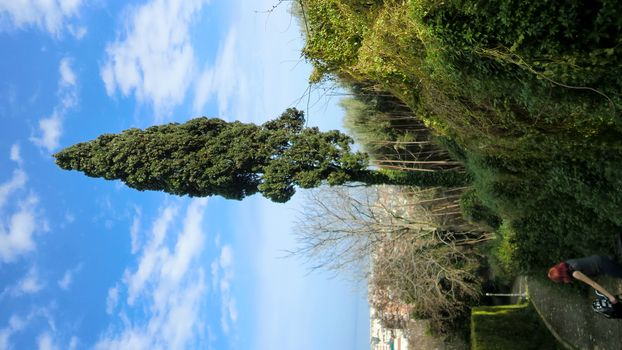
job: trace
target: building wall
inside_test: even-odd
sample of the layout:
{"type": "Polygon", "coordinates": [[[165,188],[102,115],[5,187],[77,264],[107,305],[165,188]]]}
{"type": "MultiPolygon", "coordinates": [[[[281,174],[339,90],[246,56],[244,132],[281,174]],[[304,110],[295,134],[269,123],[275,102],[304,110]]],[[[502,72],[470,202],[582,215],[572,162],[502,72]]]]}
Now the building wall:
{"type": "Polygon", "coordinates": [[[370,343],[370,350],[408,350],[408,341],[405,336],[403,331],[398,329],[387,329],[382,326],[379,320],[373,317],[374,313],[373,307],[370,311],[371,320],[370,325],[371,325],[370,336],[371,336],[370,343]]]}

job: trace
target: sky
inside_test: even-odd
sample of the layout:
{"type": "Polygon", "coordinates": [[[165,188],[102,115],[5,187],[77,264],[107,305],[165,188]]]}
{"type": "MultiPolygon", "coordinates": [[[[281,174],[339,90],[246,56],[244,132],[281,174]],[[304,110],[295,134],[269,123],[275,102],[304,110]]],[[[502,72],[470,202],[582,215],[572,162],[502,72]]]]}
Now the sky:
{"type": "Polygon", "coordinates": [[[302,261],[285,253],[295,248],[295,221],[305,193],[301,191],[287,204],[275,204],[257,195],[237,202],[216,197],[192,199],[130,189],[119,182],[85,177],[82,173],[63,171],[55,165],[52,154],[67,146],[108,133],[205,116],[259,123],[276,117],[289,106],[307,111],[308,125],[325,130],[340,128],[343,114],[335,97],[318,88],[308,90],[309,65],[299,56],[303,43],[298,25],[288,12],[287,3],[274,0],[153,0],[130,1],[78,0],[0,0],[0,133],[0,349],[363,349],[369,347],[369,314],[366,285],[327,272],[313,271],[302,261]]]}

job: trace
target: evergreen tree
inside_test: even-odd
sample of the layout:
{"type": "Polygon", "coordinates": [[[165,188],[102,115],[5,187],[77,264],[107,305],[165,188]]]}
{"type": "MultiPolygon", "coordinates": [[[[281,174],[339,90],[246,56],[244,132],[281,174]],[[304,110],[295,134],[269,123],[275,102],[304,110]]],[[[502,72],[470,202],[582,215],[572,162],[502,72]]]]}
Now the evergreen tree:
{"type": "Polygon", "coordinates": [[[351,151],[352,138],[338,131],[321,132],[318,128],[305,128],[303,112],[289,108],[279,118],[260,125],[237,122],[226,122],[217,118],[195,118],[183,124],[174,123],[150,127],[144,130],[133,128],[118,134],[104,134],[92,141],[76,144],[55,154],[57,164],[63,169],[83,171],[87,176],[121,180],[131,187],[140,190],[161,190],[175,195],[206,196],[217,195],[230,199],[240,199],[258,192],[276,202],[287,202],[295,192],[295,187],[307,188],[316,187],[326,180],[330,185],[339,185],[348,182],[360,182],[367,185],[384,183],[391,184],[428,186],[456,186],[465,184],[467,180],[464,174],[455,172],[411,173],[369,170],[367,154],[351,151]]]}

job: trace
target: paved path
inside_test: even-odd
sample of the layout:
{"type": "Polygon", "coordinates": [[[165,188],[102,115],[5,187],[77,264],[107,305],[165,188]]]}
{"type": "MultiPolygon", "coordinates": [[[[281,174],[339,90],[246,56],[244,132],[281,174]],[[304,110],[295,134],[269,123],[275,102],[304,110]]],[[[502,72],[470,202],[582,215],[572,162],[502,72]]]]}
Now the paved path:
{"type": "MultiPolygon", "coordinates": [[[[575,286],[559,285],[549,281],[545,278],[535,278],[531,278],[519,280],[516,288],[527,286],[530,299],[547,325],[558,339],[562,339],[565,344],[569,349],[612,350],[622,350],[622,319],[618,320],[608,319],[594,312],[591,307],[591,302],[594,298],[593,290],[587,291],[575,286]]],[[[608,279],[598,279],[610,291],[621,293],[619,281],[608,279]]]]}

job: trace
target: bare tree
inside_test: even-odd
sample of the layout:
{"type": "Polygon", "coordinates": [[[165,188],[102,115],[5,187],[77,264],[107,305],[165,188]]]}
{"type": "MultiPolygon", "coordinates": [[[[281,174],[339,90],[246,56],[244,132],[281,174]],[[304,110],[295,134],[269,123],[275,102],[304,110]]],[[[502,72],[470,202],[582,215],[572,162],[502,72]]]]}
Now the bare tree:
{"type": "Polygon", "coordinates": [[[430,319],[435,326],[441,329],[443,323],[456,317],[465,310],[466,305],[480,294],[480,283],[475,272],[480,263],[480,257],[473,248],[474,244],[493,238],[487,229],[470,223],[463,219],[459,207],[459,199],[465,188],[428,188],[424,189],[385,186],[373,187],[327,187],[310,191],[298,220],[298,250],[292,253],[304,256],[315,268],[353,272],[360,277],[368,277],[370,286],[370,301],[380,319],[388,326],[397,327],[414,315],[430,319]]]}
{"type": "Polygon", "coordinates": [[[460,246],[450,243],[418,242],[413,239],[409,240],[403,239],[397,244],[390,242],[383,243],[374,256],[373,270],[369,280],[370,290],[370,302],[374,309],[383,311],[378,316],[382,321],[390,323],[395,321],[397,315],[391,311],[396,307],[386,310],[387,303],[379,295],[390,295],[394,300],[398,300],[411,307],[411,317],[429,319],[436,329],[443,330],[446,324],[462,314],[470,301],[474,300],[480,295],[481,283],[475,272],[480,263],[479,256],[470,247],[460,246]]]}
{"type": "Polygon", "coordinates": [[[371,187],[345,187],[324,187],[309,191],[297,221],[297,231],[298,249],[292,253],[306,257],[312,264],[313,268],[326,268],[332,270],[341,270],[351,265],[368,265],[370,255],[376,251],[379,244],[389,242],[399,243],[403,239],[447,245],[470,245],[493,238],[486,228],[469,223],[462,217],[459,206],[459,198],[465,188],[444,189],[440,188],[430,188],[424,189],[387,186],[371,187]]]}
{"type": "Polygon", "coordinates": [[[369,261],[374,245],[381,241],[386,231],[392,229],[389,225],[381,221],[374,210],[377,202],[376,190],[372,188],[324,187],[319,189],[308,191],[306,200],[298,218],[297,231],[298,249],[293,254],[305,257],[312,265],[312,269],[323,268],[335,271],[341,271],[345,269],[361,273],[363,277],[369,273],[369,261]]]}

